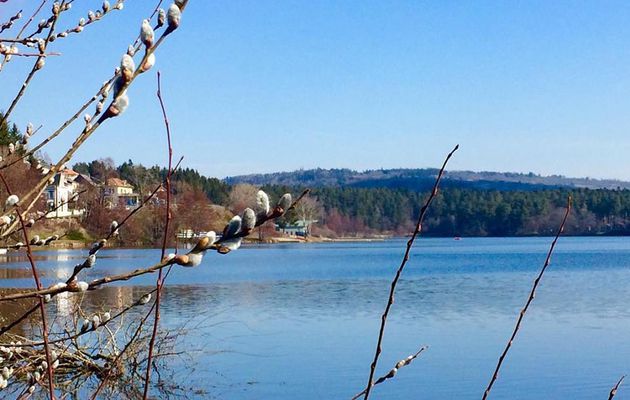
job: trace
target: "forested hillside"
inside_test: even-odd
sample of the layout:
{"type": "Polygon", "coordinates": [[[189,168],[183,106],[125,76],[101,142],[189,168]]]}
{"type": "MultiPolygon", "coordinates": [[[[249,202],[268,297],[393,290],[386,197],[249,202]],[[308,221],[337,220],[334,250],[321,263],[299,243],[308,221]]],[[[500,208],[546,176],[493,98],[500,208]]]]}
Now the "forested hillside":
{"type": "MultiPolygon", "coordinates": [[[[568,195],[572,194],[574,209],[567,226],[567,233],[580,235],[599,234],[630,234],[630,190],[553,189],[534,191],[506,191],[445,188],[431,206],[425,226],[425,234],[437,236],[489,236],[544,235],[552,234],[556,228],[568,195]]],[[[382,189],[325,187],[313,189],[312,195],[316,197],[323,207],[322,223],[339,234],[352,234],[356,232],[367,232],[376,233],[386,231],[401,234],[411,231],[414,220],[427,193],[401,189],[382,189]]],[[[270,192],[281,193],[286,187],[268,186],[270,192]]]]}
{"type": "MultiPolygon", "coordinates": [[[[230,184],[247,183],[257,185],[275,185],[321,187],[335,186],[340,187],[361,187],[368,188],[377,187],[398,189],[423,190],[430,188],[434,181],[437,170],[432,168],[418,169],[388,169],[370,170],[359,172],[348,169],[318,169],[274,173],[245,175],[226,178],[226,182],[230,184]]],[[[630,182],[615,180],[603,180],[584,178],[570,178],[558,175],[548,176],[543,176],[532,173],[525,174],[519,173],[501,172],[447,171],[444,176],[443,187],[452,187],[476,189],[515,190],[535,190],[547,188],[562,188],[615,189],[630,189],[630,182]]]]}
{"type": "MultiPolygon", "coordinates": [[[[606,234],[611,235],[630,234],[630,189],[590,189],[541,184],[545,179],[549,182],[561,182],[564,178],[542,178],[534,184],[535,177],[531,177],[530,183],[504,182],[490,179],[492,173],[479,173],[485,180],[460,181],[453,179],[444,181],[444,188],[431,207],[425,226],[425,234],[436,236],[489,236],[552,235],[569,193],[574,197],[574,209],[567,227],[567,234],[584,235],[606,234]]],[[[311,198],[314,202],[311,217],[319,222],[313,226],[315,231],[330,236],[385,234],[407,234],[411,229],[421,204],[425,198],[435,170],[417,170],[394,173],[397,177],[387,180],[393,187],[378,187],[372,183],[380,180],[374,172],[369,179],[349,179],[348,170],[318,170],[312,173],[307,171],[292,179],[310,183],[296,185],[268,184],[253,185],[203,176],[198,171],[185,168],[175,174],[175,190],[183,193],[190,190],[205,194],[208,204],[218,204],[235,210],[244,207],[239,193],[248,193],[262,187],[276,198],[287,190],[297,194],[307,187],[312,189],[311,198]],[[417,187],[411,184],[415,180],[421,182],[417,187]]],[[[114,176],[127,180],[142,192],[153,186],[163,178],[166,171],[159,167],[147,167],[128,161],[118,166],[108,159],[74,165],[77,171],[89,174],[98,181],[114,176]]],[[[520,179],[527,175],[511,174],[512,179],[520,179]]],[[[378,171],[379,175],[386,175],[387,171],[378,171]]],[[[496,179],[507,174],[496,174],[496,179]]]]}

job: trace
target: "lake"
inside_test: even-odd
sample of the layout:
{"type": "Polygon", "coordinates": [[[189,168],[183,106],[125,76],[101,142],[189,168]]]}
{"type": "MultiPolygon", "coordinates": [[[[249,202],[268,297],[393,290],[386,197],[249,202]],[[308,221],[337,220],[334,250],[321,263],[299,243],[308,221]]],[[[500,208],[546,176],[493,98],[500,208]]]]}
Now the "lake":
{"type": "MultiPolygon", "coordinates": [[[[348,399],[365,387],[382,311],[386,303],[389,285],[404,252],[405,240],[365,243],[292,244],[245,247],[228,255],[208,254],[199,268],[175,268],[168,278],[162,311],[163,326],[174,329],[185,325],[189,330],[178,346],[186,351],[186,358],[172,360],[177,381],[185,385],[191,398],[251,399],[348,399]]],[[[388,323],[377,376],[384,374],[398,361],[427,344],[429,349],[392,379],[374,389],[372,398],[480,399],[546,253],[552,238],[465,238],[461,240],[419,238],[400,282],[388,323]]],[[[496,399],[603,399],[620,376],[630,372],[630,240],[626,238],[561,238],[548,270],[490,397],[496,399]]],[[[159,250],[124,250],[101,250],[97,264],[84,280],[152,265],[159,257],[159,250]]],[[[36,252],[46,286],[66,277],[87,252],[72,250],[36,252]]],[[[93,294],[92,304],[118,305],[125,299],[137,298],[155,282],[156,275],[148,275],[93,294]]],[[[0,265],[1,287],[32,287],[33,282],[22,255],[12,254],[0,265]]],[[[630,387],[622,387],[615,399],[630,399],[630,387]]],[[[67,305],[60,299],[50,304],[62,315],[67,305]]]]}

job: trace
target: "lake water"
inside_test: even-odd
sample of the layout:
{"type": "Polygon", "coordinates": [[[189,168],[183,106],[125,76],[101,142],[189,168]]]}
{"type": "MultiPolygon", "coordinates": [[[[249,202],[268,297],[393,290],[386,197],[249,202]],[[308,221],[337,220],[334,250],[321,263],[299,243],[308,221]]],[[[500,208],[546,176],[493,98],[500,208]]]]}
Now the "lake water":
{"type": "MultiPolygon", "coordinates": [[[[365,386],[389,285],[404,250],[404,240],[366,243],[296,244],[245,247],[228,255],[208,254],[199,268],[175,268],[168,279],[162,311],[164,326],[175,328],[185,323],[189,330],[180,347],[188,352],[187,360],[173,360],[178,380],[190,388],[190,398],[253,399],[348,399],[365,386]],[[196,387],[205,390],[205,394],[194,393],[196,387]]],[[[411,365],[400,370],[396,378],[374,388],[373,398],[479,399],[482,394],[547,251],[551,238],[465,238],[460,241],[422,238],[418,240],[398,288],[388,324],[377,376],[389,370],[395,363],[425,345],[430,347],[411,365]]],[[[561,238],[548,270],[493,390],[493,399],[604,399],[621,374],[630,373],[630,238],[561,238]]],[[[159,250],[109,250],[100,252],[97,266],[89,271],[89,279],[153,264],[159,257],[159,250]]],[[[36,253],[47,285],[64,278],[86,253],[74,250],[36,253]]],[[[149,275],[93,294],[96,303],[116,304],[123,299],[136,298],[155,282],[155,275],[149,275]]],[[[2,287],[33,287],[27,265],[20,256],[9,256],[1,266],[2,287]]],[[[630,387],[622,387],[615,399],[630,399],[630,387]]],[[[57,300],[57,312],[63,312],[64,304],[57,300]]]]}

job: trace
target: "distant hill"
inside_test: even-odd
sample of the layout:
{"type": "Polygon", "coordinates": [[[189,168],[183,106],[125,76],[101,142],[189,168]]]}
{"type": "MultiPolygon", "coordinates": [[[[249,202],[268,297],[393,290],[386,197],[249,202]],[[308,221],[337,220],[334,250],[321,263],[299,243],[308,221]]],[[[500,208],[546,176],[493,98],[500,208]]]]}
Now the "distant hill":
{"type": "MultiPolygon", "coordinates": [[[[229,184],[249,183],[256,185],[275,185],[321,187],[389,188],[394,189],[426,190],[431,187],[433,183],[438,170],[433,168],[417,169],[390,169],[368,170],[360,172],[348,169],[319,169],[302,170],[264,174],[255,174],[229,177],[224,180],[229,184]]],[[[546,189],[571,188],[602,189],[630,189],[630,182],[608,179],[572,178],[557,175],[543,176],[531,173],[526,174],[520,173],[498,172],[446,171],[442,186],[449,187],[511,191],[518,190],[522,191],[546,189]]]]}

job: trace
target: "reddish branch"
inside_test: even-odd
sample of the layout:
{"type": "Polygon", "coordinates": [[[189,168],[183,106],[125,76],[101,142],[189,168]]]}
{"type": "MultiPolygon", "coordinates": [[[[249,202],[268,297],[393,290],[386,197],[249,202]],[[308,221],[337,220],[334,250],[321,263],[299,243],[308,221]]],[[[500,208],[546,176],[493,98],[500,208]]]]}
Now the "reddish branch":
{"type": "Polygon", "coordinates": [[[619,388],[625,377],[625,376],[626,375],[622,376],[621,377],[614,387],[611,390],[609,394],[608,400],[612,400],[615,396],[616,395],[619,388]]]}
{"type": "MultiPolygon", "coordinates": [[[[161,260],[164,260],[166,253],[166,249],[169,233],[169,226],[171,218],[170,202],[171,190],[172,158],[173,149],[172,151],[170,128],[169,122],[161,93],[161,76],[159,70],[157,73],[157,95],[163,116],[166,131],[168,151],[168,167],[166,179],[166,201],[165,224],[164,233],[161,251],[161,260]]],[[[147,400],[151,374],[151,366],[153,355],[153,351],[160,318],[160,307],[161,293],[163,285],[163,270],[160,268],[156,284],[155,314],[152,333],[149,345],[147,364],[144,388],[143,399],[147,400]]]]}
{"type": "MultiPolygon", "coordinates": [[[[55,400],[54,391],[54,384],[53,377],[52,360],[48,340],[48,327],[46,314],[44,304],[44,299],[40,297],[39,300],[39,308],[41,313],[42,323],[42,333],[43,337],[46,361],[47,361],[47,373],[50,399],[55,400]]],[[[32,252],[26,226],[23,219],[17,204],[14,207],[20,223],[23,233],[24,240],[26,244],[27,252],[27,257],[31,267],[31,271],[36,284],[37,290],[41,290],[42,286],[35,263],[32,252]]],[[[3,174],[0,173],[0,178],[9,196],[13,194],[3,174]]]]}
{"type": "Polygon", "coordinates": [[[549,264],[556,244],[560,236],[563,231],[569,214],[571,209],[571,197],[569,196],[564,216],[557,232],[552,242],[543,266],[534,282],[525,305],[520,312],[514,329],[499,359],[490,381],[481,399],[486,400],[492,388],[494,383],[498,377],[499,372],[503,362],[517,335],[525,315],[530,305],[535,297],[537,288],[549,264]]]}
{"type": "Polygon", "coordinates": [[[406,250],[404,256],[393,280],[392,280],[387,304],[381,318],[381,322],[376,349],[373,361],[371,365],[369,377],[365,392],[364,399],[367,400],[371,390],[374,385],[374,375],[382,349],[382,342],[384,335],[386,324],[390,309],[394,301],[394,295],[398,281],[409,258],[410,251],[416,238],[422,230],[422,226],[425,216],[430,205],[437,194],[440,182],[447,164],[454,153],[460,146],[456,145],[454,149],[448,154],[437,176],[432,190],[430,194],[422,208],[413,233],[407,244],[406,250]]]}

